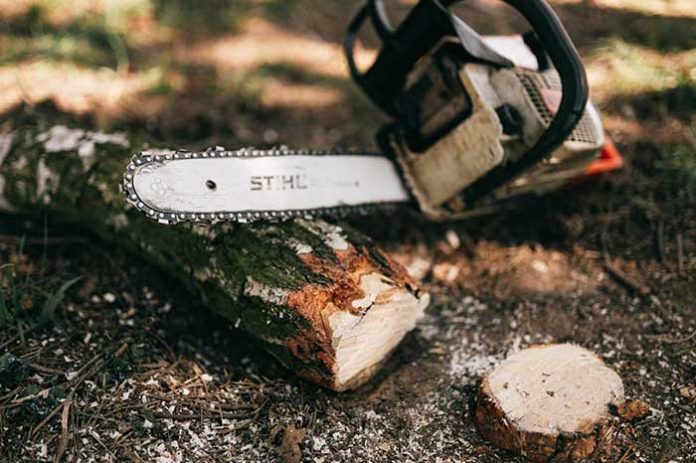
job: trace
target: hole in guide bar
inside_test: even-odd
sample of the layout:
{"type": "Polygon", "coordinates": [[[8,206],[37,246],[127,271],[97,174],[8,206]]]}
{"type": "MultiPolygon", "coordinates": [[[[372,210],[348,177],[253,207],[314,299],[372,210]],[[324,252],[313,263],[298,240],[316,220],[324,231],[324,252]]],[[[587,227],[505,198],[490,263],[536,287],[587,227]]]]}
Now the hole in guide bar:
{"type": "Polygon", "coordinates": [[[212,180],[207,180],[206,183],[205,182],[207,188],[211,190],[215,190],[217,187],[216,183],[212,180]]]}

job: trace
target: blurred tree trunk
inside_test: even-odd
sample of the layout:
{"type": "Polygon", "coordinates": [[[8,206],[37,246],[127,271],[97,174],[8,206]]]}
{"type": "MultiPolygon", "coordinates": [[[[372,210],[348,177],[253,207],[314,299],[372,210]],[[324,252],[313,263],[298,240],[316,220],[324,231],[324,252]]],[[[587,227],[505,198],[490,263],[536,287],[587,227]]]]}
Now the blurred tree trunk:
{"type": "Polygon", "coordinates": [[[299,375],[335,390],[343,390],[358,386],[370,378],[407,332],[412,329],[422,314],[428,299],[400,266],[358,232],[320,220],[313,221],[297,220],[280,224],[238,225],[229,224],[164,226],[148,219],[125,202],[119,191],[123,170],[132,154],[147,146],[147,141],[137,136],[104,133],[57,124],[55,115],[44,107],[14,111],[0,127],[0,210],[33,215],[48,213],[55,218],[90,228],[104,239],[139,253],[183,283],[212,309],[255,338],[290,369],[299,375]]]}

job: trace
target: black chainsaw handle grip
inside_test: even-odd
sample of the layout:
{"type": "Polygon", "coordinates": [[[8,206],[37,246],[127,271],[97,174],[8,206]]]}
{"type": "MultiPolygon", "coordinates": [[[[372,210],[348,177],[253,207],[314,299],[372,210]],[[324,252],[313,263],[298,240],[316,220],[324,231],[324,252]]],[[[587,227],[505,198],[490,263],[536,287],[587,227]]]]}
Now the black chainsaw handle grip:
{"type": "Polygon", "coordinates": [[[368,0],[349,25],[344,42],[344,49],[352,77],[378,106],[389,115],[396,116],[392,98],[401,92],[407,76],[421,57],[426,55],[444,36],[454,34],[448,12],[437,0],[422,0],[415,6],[397,29],[392,29],[382,0],[368,0]],[[360,72],[355,61],[354,49],[358,33],[369,17],[382,43],[382,47],[374,63],[364,74],[360,72]]]}

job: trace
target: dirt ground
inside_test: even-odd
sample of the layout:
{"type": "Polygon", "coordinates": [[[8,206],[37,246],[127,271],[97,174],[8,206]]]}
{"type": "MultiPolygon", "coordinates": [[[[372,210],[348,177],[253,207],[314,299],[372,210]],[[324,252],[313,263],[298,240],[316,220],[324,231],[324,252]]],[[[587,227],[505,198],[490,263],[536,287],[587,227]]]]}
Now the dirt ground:
{"type": "MultiPolygon", "coordinates": [[[[480,437],[471,421],[471,400],[480,375],[509,353],[539,342],[574,342],[597,352],[624,380],[627,396],[645,401],[652,408],[648,417],[630,424],[617,419],[614,443],[597,459],[608,462],[692,462],[696,460],[696,12],[691,0],[564,0],[554,2],[585,58],[595,100],[602,111],[606,128],[628,162],[622,171],[496,215],[462,223],[434,224],[409,211],[352,220],[350,224],[373,237],[423,281],[434,298],[424,321],[408,336],[375,380],[354,393],[334,394],[294,377],[227,322],[211,314],[179,286],[145,262],[46,213],[34,218],[0,216],[0,278],[3,306],[22,307],[20,313],[0,314],[0,462],[88,461],[177,462],[514,462],[523,460],[493,447],[480,437]]],[[[340,60],[341,24],[355,8],[355,2],[238,2],[231,16],[212,17],[189,0],[165,1],[127,0],[121,9],[97,2],[14,1],[0,2],[0,112],[22,102],[54,101],[62,112],[107,129],[142,131],[168,145],[200,146],[286,143],[292,146],[372,145],[373,128],[382,120],[344,75],[340,60]]],[[[477,1],[464,13],[472,23],[488,32],[515,30],[515,19],[493,22],[484,1],[477,1]]],[[[225,0],[214,0],[208,7],[227,11],[225,0]]]]}

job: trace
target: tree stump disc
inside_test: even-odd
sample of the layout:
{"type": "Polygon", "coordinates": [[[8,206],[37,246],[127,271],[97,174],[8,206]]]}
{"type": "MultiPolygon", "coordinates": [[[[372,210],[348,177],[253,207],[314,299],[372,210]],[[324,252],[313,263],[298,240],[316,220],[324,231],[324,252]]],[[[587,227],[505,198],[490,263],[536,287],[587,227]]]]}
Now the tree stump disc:
{"type": "Polygon", "coordinates": [[[475,420],[482,434],[497,446],[517,452],[536,462],[545,462],[552,458],[559,462],[588,457],[598,448],[598,444],[609,436],[608,421],[611,407],[620,405],[625,400],[622,379],[593,353],[581,347],[571,344],[554,344],[534,346],[513,354],[487,374],[480,386],[476,403],[475,420]]]}

